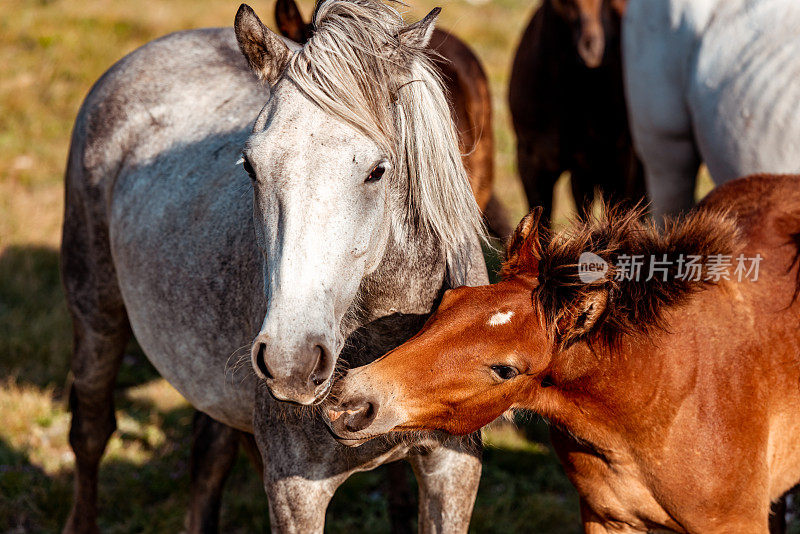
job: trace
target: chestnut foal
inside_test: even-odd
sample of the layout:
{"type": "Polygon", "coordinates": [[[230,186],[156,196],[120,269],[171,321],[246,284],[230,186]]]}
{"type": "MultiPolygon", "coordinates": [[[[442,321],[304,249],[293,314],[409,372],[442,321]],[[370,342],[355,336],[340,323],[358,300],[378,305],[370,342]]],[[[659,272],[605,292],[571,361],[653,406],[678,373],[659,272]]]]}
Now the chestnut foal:
{"type": "Polygon", "coordinates": [[[330,427],[340,440],[352,445],[393,430],[432,429],[463,435],[481,427],[512,407],[534,410],[551,421],[553,444],[581,498],[581,512],[586,533],[639,532],[662,528],[687,533],[767,533],[770,504],[800,480],[800,307],[798,303],[800,243],[800,176],[758,176],[732,181],[713,192],[683,220],[669,224],[663,234],[639,222],[636,211],[614,212],[548,238],[540,227],[538,209],[523,219],[509,243],[502,282],[489,286],[456,289],[446,293],[439,308],[416,337],[371,364],[351,370],[337,387],[338,404],[327,408],[330,427]],[[644,258],[640,277],[629,276],[625,264],[638,255],[644,258]],[[702,267],[685,278],[690,261],[702,267]]]}

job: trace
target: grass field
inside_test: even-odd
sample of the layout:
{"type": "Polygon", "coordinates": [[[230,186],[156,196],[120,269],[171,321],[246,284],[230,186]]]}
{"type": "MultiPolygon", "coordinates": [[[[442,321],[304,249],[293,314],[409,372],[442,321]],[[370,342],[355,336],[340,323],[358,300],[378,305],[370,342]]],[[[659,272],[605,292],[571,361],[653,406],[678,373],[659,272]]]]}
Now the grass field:
{"type": "MultiPolygon", "coordinates": [[[[179,29],[230,25],[239,2],[224,0],[180,0],[137,2],[114,0],[5,0],[0,18],[0,246],[0,528],[0,532],[58,532],[70,507],[73,458],[66,439],[69,422],[64,395],[72,335],[57,271],[62,208],[62,177],[72,121],[91,84],[117,59],[151,39],[179,29]]],[[[103,532],[180,532],[188,498],[189,439],[192,411],[186,402],[154,372],[135,345],[131,345],[120,375],[117,398],[118,432],[112,437],[101,471],[101,528],[103,532]]],[[[484,473],[472,523],[473,531],[491,533],[533,532],[566,534],[579,531],[576,496],[547,443],[545,424],[532,418],[520,420],[516,427],[502,423],[485,432],[487,444],[484,473]]],[[[505,102],[508,75],[515,45],[534,5],[524,0],[500,0],[471,4],[461,0],[441,2],[416,1],[408,14],[414,20],[436,5],[443,5],[442,25],[470,42],[484,63],[493,87],[497,154],[497,192],[515,222],[523,215],[526,206],[514,169],[514,145],[505,102]]],[[[354,476],[337,494],[327,516],[330,532],[388,531],[383,475],[379,470],[354,476]]],[[[259,480],[242,455],[229,482],[222,513],[222,532],[253,532],[268,528],[266,501],[259,480]]],[[[562,221],[571,209],[566,179],[558,184],[556,218],[562,221]]],[[[252,4],[266,22],[272,22],[273,2],[252,4]]],[[[309,13],[312,0],[303,0],[300,7],[309,13]]]]}

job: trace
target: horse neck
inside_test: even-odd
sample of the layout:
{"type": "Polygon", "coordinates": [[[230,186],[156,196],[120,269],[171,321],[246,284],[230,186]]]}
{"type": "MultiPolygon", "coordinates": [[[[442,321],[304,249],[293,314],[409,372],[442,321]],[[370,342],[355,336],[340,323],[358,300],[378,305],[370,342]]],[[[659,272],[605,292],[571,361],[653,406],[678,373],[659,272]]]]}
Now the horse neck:
{"type": "Polygon", "coordinates": [[[347,347],[341,356],[352,366],[366,364],[405,341],[420,329],[441,297],[447,280],[447,266],[443,252],[432,238],[416,234],[411,234],[404,238],[392,237],[388,248],[376,271],[364,279],[344,333],[348,340],[347,347]]]}
{"type": "MultiPolygon", "coordinates": [[[[557,44],[558,53],[555,58],[555,61],[562,59],[564,55],[568,55],[574,52],[574,48],[572,41],[572,30],[567,22],[557,12],[551,1],[543,2],[537,13],[540,17],[539,22],[541,34],[540,38],[542,42],[552,44],[557,44]]],[[[560,67],[553,65],[556,69],[560,67]]]]}
{"type": "Polygon", "coordinates": [[[633,335],[620,340],[612,349],[598,344],[592,347],[582,341],[557,356],[545,375],[550,387],[538,385],[532,393],[534,409],[581,441],[600,451],[616,449],[626,442],[627,432],[639,433],[643,430],[635,427],[644,411],[669,412],[661,405],[665,398],[661,393],[672,384],[663,351],[640,335],[633,335]]]}

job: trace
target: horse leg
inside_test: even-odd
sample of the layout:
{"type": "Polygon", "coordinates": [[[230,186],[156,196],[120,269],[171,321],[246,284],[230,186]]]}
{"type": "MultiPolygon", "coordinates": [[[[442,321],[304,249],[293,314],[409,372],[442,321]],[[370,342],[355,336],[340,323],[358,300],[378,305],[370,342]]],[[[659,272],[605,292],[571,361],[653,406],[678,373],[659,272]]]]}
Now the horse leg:
{"type": "Polygon", "coordinates": [[[269,501],[269,508],[271,528],[273,533],[298,533],[302,534],[323,533],[327,508],[334,493],[347,477],[345,476],[317,479],[296,476],[284,477],[272,471],[267,467],[265,474],[265,487],[269,501]]]}
{"type": "Polygon", "coordinates": [[[478,488],[481,471],[481,447],[474,442],[474,436],[461,439],[453,439],[435,448],[414,452],[408,457],[419,483],[419,533],[438,532],[467,532],[478,488]]]}
{"type": "Polygon", "coordinates": [[[417,507],[414,504],[411,489],[408,482],[405,462],[398,461],[390,463],[386,466],[386,477],[389,514],[392,534],[411,534],[413,531],[411,520],[417,507]]]}
{"type": "Polygon", "coordinates": [[[557,163],[557,158],[553,155],[544,154],[542,150],[537,148],[537,143],[520,140],[517,149],[518,172],[528,201],[529,210],[539,206],[543,206],[543,220],[549,223],[552,215],[553,203],[553,188],[561,173],[557,163]]]}
{"type": "Polygon", "coordinates": [[[648,201],[643,168],[632,148],[617,148],[609,147],[606,154],[598,160],[591,163],[594,173],[594,183],[598,185],[604,202],[608,205],[622,205],[626,208],[631,208],[642,202],[648,201]]]}
{"type": "Polygon", "coordinates": [[[296,435],[293,444],[280,439],[265,446],[257,437],[262,454],[265,459],[264,484],[268,498],[271,528],[273,533],[302,534],[323,533],[327,508],[335,491],[349,476],[350,472],[332,474],[331,464],[311,460],[315,455],[311,450],[317,448],[319,444],[296,435]]]}
{"type": "Polygon", "coordinates": [[[72,414],[69,441],[75,456],[75,495],[73,505],[64,529],[64,533],[99,533],[97,525],[97,497],[99,464],[110,436],[116,428],[114,409],[113,391],[120,361],[130,335],[126,328],[117,332],[101,333],[92,329],[83,321],[74,317],[75,345],[72,361],[73,383],[70,389],[69,403],[72,414]]]}
{"type": "MultiPolygon", "coordinates": [[[[694,139],[694,122],[687,100],[689,76],[686,67],[688,59],[693,55],[697,45],[691,32],[675,31],[668,23],[648,26],[631,22],[622,25],[623,76],[630,128],[635,148],[645,168],[645,179],[654,217],[659,223],[664,215],[676,214],[691,208],[694,202],[694,190],[700,159],[694,139]]],[[[631,2],[625,16],[627,21],[654,20],[668,20],[670,4],[658,2],[631,2]]]]}
{"type": "Polygon", "coordinates": [[[786,534],[787,530],[786,517],[787,508],[786,497],[785,495],[776,502],[772,503],[769,521],[769,530],[770,534],[786,534]]]}
{"type": "Polygon", "coordinates": [[[264,463],[256,441],[254,435],[249,433],[240,432],[241,443],[244,450],[256,471],[260,476],[264,471],[264,463]]]}
{"type": "Polygon", "coordinates": [[[652,214],[657,221],[666,215],[675,215],[689,210],[694,204],[694,196],[697,173],[701,162],[695,146],[691,139],[672,139],[655,135],[640,134],[640,148],[645,167],[645,178],[648,194],[652,203],[652,214]]]}
{"type": "Polygon", "coordinates": [[[294,408],[274,401],[261,383],[256,391],[254,417],[254,436],[263,468],[262,474],[265,491],[268,497],[271,529],[273,533],[300,534],[323,533],[327,508],[335,491],[357,467],[348,465],[351,458],[343,457],[344,446],[336,443],[319,417],[296,414],[294,408]]]}
{"type": "Polygon", "coordinates": [[[195,411],[193,423],[193,438],[190,467],[191,485],[190,504],[187,519],[187,528],[189,533],[218,533],[219,517],[223,488],[235,462],[239,448],[240,432],[213,419],[200,411],[195,411]]]}
{"type": "Polygon", "coordinates": [[[571,172],[571,188],[573,197],[577,211],[580,216],[585,217],[591,213],[592,205],[595,193],[595,187],[600,184],[599,177],[594,176],[594,173],[580,169],[576,169],[571,172]]]}
{"type": "Polygon", "coordinates": [[[68,306],[73,322],[74,349],[71,361],[72,383],[69,395],[69,402],[72,414],[69,441],[75,456],[75,488],[74,501],[64,529],[65,533],[98,533],[97,515],[98,468],[108,440],[116,428],[113,393],[120,362],[131,333],[129,322],[119,290],[108,244],[107,230],[92,211],[86,208],[68,171],[66,206],[61,255],[61,272],[68,306]]]}

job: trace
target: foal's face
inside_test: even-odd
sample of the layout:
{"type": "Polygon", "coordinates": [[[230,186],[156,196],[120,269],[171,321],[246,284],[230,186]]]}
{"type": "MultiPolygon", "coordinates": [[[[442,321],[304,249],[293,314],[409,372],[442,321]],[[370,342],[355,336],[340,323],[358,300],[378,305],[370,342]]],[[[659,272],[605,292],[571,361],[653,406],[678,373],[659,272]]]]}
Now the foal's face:
{"type": "Polygon", "coordinates": [[[266,260],[265,278],[268,306],[262,328],[254,343],[252,355],[254,367],[276,398],[309,404],[327,394],[341,342],[337,334],[342,318],[353,302],[362,279],[376,269],[385,251],[390,225],[387,219],[387,185],[393,172],[388,157],[376,143],[346,123],[326,113],[311,101],[288,79],[281,79],[274,88],[270,100],[260,115],[244,150],[245,166],[253,179],[257,240],[266,260]]]}
{"type": "Polygon", "coordinates": [[[336,386],[338,403],[326,410],[332,431],[346,444],[358,444],[371,437],[391,431],[420,429],[441,430],[454,434],[465,434],[477,430],[510,408],[520,406],[538,383],[534,379],[548,366],[551,346],[532,303],[532,291],[537,283],[522,276],[490,286],[464,287],[447,292],[440,306],[418,335],[405,344],[369,365],[351,370],[336,386]]]}

